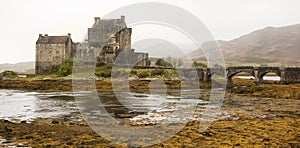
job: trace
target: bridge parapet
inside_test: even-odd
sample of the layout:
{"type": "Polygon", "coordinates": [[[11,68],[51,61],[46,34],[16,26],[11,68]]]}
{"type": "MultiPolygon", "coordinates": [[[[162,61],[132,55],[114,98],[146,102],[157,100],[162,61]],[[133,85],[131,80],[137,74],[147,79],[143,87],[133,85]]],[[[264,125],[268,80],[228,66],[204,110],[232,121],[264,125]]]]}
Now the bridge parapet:
{"type": "Polygon", "coordinates": [[[231,70],[244,69],[252,69],[255,67],[251,66],[238,66],[234,67],[227,67],[227,70],[231,70]]]}
{"type": "Polygon", "coordinates": [[[300,68],[298,67],[287,67],[287,69],[286,67],[282,73],[283,75],[282,83],[288,83],[286,84],[293,83],[300,83],[300,68]]]}
{"type": "MultiPolygon", "coordinates": [[[[257,84],[261,83],[263,80],[263,78],[267,73],[272,72],[276,74],[281,77],[281,82],[286,84],[293,83],[300,83],[300,68],[298,67],[289,67],[285,68],[275,67],[263,67],[243,66],[239,66],[237,67],[229,67],[226,69],[227,75],[227,86],[230,87],[234,86],[233,84],[232,77],[239,73],[244,72],[249,73],[250,75],[255,77],[255,82],[257,82],[257,84]]],[[[204,68],[188,69],[183,69],[179,70],[182,76],[187,78],[190,79],[196,79],[197,76],[199,80],[204,81],[211,81],[212,76],[217,73],[224,75],[225,69],[216,67],[217,68],[204,68]]]]}
{"type": "Polygon", "coordinates": [[[241,66],[237,67],[228,67],[227,70],[227,75],[228,79],[230,79],[235,75],[239,73],[244,72],[248,73],[253,76],[254,76],[254,67],[252,66],[241,66]]]}

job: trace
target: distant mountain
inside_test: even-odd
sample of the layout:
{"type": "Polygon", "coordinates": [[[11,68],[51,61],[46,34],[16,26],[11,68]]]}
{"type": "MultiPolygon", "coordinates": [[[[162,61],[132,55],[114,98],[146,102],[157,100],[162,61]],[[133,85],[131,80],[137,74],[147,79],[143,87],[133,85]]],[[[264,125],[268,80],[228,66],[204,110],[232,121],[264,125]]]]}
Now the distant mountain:
{"type": "MultiPolygon", "coordinates": [[[[224,57],[227,62],[230,61],[240,62],[251,63],[269,63],[292,64],[300,64],[300,23],[295,25],[280,27],[267,27],[263,29],[255,31],[251,33],[230,41],[217,41],[223,52],[224,57]]],[[[190,53],[189,56],[194,59],[200,58],[204,56],[200,54],[199,49],[190,53]]],[[[202,48],[207,49],[212,48],[212,42],[207,42],[202,45],[202,48]]]]}
{"type": "Polygon", "coordinates": [[[152,57],[156,57],[165,58],[169,57],[178,58],[182,58],[187,57],[185,56],[196,48],[193,47],[197,47],[195,45],[187,43],[182,43],[174,44],[166,40],[158,39],[153,39],[149,38],[151,39],[146,39],[135,42],[132,44],[132,48],[136,49],[136,52],[144,52],[149,53],[149,56],[152,57]]]}
{"type": "Polygon", "coordinates": [[[12,64],[7,63],[3,64],[0,64],[0,72],[7,70],[9,70],[17,72],[34,72],[34,68],[35,62],[31,61],[29,62],[23,62],[12,64]]]}

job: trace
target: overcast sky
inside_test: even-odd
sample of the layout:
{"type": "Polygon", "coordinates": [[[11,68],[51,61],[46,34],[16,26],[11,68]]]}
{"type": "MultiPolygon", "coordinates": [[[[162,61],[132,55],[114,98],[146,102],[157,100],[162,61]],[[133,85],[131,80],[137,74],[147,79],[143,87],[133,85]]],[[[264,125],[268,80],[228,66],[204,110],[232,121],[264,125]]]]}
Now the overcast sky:
{"type": "MultiPolygon", "coordinates": [[[[142,0],[82,0],[80,1],[68,0],[0,0],[0,36],[1,44],[0,63],[12,63],[35,60],[35,43],[39,34],[60,35],[65,35],[70,32],[74,41],[81,41],[88,28],[93,24],[95,16],[102,16],[120,7],[140,2],[147,2],[142,0]]],[[[182,0],[178,1],[170,0],[161,0],[155,2],[162,2],[178,6],[190,12],[199,18],[207,27],[216,39],[226,40],[230,40],[251,32],[255,30],[270,26],[278,27],[300,23],[300,0],[204,0],[182,0]]],[[[133,27],[133,42],[144,34],[139,31],[134,37],[135,29],[133,27]]],[[[136,30],[142,30],[138,28],[136,30]]]]}

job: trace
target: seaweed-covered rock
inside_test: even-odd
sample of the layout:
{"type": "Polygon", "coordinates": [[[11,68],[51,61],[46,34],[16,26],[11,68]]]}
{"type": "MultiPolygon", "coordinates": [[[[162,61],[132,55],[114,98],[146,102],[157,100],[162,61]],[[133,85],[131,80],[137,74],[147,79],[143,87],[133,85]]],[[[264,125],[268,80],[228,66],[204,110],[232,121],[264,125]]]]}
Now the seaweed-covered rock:
{"type": "Polygon", "coordinates": [[[2,72],[0,75],[0,81],[2,76],[3,79],[3,77],[8,78],[13,78],[17,77],[17,76],[16,72],[7,70],[7,71],[2,72]]]}

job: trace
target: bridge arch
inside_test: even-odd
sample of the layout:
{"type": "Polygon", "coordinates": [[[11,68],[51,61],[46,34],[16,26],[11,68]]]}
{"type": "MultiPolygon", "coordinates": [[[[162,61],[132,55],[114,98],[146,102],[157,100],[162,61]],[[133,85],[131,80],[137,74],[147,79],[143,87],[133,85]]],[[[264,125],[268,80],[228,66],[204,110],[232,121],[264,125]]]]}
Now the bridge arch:
{"type": "Polygon", "coordinates": [[[259,78],[263,78],[266,74],[270,73],[274,73],[278,76],[281,77],[281,73],[270,71],[266,71],[268,72],[261,73],[259,76],[259,78]]]}
{"type": "Polygon", "coordinates": [[[263,81],[263,77],[267,74],[270,73],[274,73],[281,78],[282,78],[281,71],[282,70],[278,67],[258,67],[257,72],[257,76],[256,76],[258,80],[259,83],[263,81]]]}
{"type": "Polygon", "coordinates": [[[237,72],[233,72],[229,73],[229,71],[227,75],[228,79],[230,78],[230,79],[240,73],[246,73],[250,75],[251,76],[255,77],[255,76],[254,72],[247,72],[243,71],[239,71],[237,72]]]}
{"type": "Polygon", "coordinates": [[[238,67],[228,67],[227,70],[227,87],[233,87],[234,85],[232,78],[239,73],[244,72],[250,74],[250,75],[255,77],[254,68],[253,66],[242,66],[238,67]]]}

